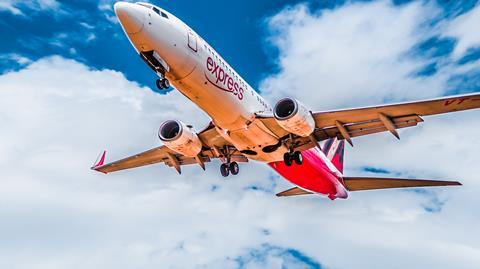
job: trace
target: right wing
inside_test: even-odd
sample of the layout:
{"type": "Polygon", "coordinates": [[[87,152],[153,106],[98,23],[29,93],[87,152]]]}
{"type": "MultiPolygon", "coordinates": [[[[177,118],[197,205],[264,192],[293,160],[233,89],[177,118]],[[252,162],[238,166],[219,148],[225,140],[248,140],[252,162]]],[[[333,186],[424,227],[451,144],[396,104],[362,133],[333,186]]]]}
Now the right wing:
{"type": "MultiPolygon", "coordinates": [[[[402,103],[359,108],[336,110],[332,111],[312,112],[315,122],[315,130],[313,134],[317,141],[321,141],[335,137],[346,140],[352,145],[351,138],[361,136],[382,132],[389,131],[398,137],[397,129],[414,126],[423,121],[422,116],[426,116],[471,109],[480,108],[480,94],[476,93],[475,94],[461,95],[428,100],[402,103]]],[[[286,137],[291,134],[280,127],[273,116],[265,116],[259,115],[258,118],[275,134],[279,137],[286,137]]],[[[306,138],[300,138],[300,144],[305,148],[313,147],[315,145],[306,138]]]]}
{"type": "MultiPolygon", "coordinates": [[[[198,135],[204,146],[200,154],[196,157],[186,157],[171,150],[165,146],[161,146],[117,161],[107,164],[103,164],[105,157],[105,151],[102,155],[99,162],[92,167],[92,169],[103,173],[107,173],[149,165],[157,163],[164,163],[168,166],[173,167],[181,174],[181,165],[198,164],[204,169],[204,163],[209,162],[214,158],[224,158],[224,154],[223,150],[226,146],[230,150],[233,146],[220,136],[212,124],[210,124],[205,130],[201,131],[198,135]]],[[[231,161],[242,162],[246,162],[249,160],[246,157],[239,153],[231,155],[231,161]]]]}

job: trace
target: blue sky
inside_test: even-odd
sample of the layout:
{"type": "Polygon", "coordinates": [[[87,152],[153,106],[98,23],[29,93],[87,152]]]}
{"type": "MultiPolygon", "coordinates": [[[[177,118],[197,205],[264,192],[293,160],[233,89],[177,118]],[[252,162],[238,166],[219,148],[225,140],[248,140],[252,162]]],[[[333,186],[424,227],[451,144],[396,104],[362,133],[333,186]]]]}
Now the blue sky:
{"type": "MultiPolygon", "coordinates": [[[[106,176],[93,173],[88,169],[100,150],[107,148],[109,161],[160,145],[156,133],[160,124],[167,119],[180,119],[199,129],[210,120],[176,91],[160,95],[153,91],[155,76],[135,53],[115,18],[111,1],[4,0],[0,5],[0,124],[9,127],[0,129],[0,205],[0,252],[0,267],[11,268],[250,268],[388,268],[393,264],[407,268],[478,268],[480,264],[479,216],[473,213],[479,206],[478,156],[480,131],[478,110],[427,119],[421,126],[400,131],[400,142],[386,134],[354,139],[355,148],[346,148],[346,174],[367,175],[461,180],[465,186],[460,188],[352,193],[348,200],[331,202],[317,197],[278,199],[273,195],[292,186],[260,163],[249,163],[235,179],[224,181],[218,173],[218,162],[209,163],[205,174],[196,167],[188,167],[180,177],[166,167],[158,165],[106,176]]],[[[170,11],[191,26],[272,103],[284,96],[296,97],[313,110],[333,109],[428,98],[451,94],[480,91],[480,7],[477,1],[251,1],[179,1],[151,1],[170,11]]]]}
{"type": "MultiPolygon", "coordinates": [[[[133,51],[120,26],[107,20],[106,16],[114,16],[113,11],[108,9],[100,10],[98,1],[59,1],[65,12],[59,13],[28,10],[24,16],[12,15],[7,12],[3,12],[0,22],[3,26],[0,31],[1,36],[10,36],[0,46],[0,53],[18,53],[30,58],[35,59],[48,55],[57,54],[77,59],[97,68],[110,68],[124,71],[128,78],[153,87],[154,76],[133,51]],[[86,42],[91,34],[96,37],[90,41],[86,42]],[[85,23],[90,26],[85,27],[80,24],[85,23]]],[[[276,69],[270,56],[275,56],[275,51],[268,48],[264,39],[266,32],[264,20],[268,16],[277,12],[286,5],[297,3],[301,1],[239,1],[226,4],[222,1],[210,1],[206,4],[196,1],[151,1],[177,15],[193,28],[209,42],[250,82],[257,85],[262,77],[276,69]]],[[[11,67],[8,65],[2,65],[3,69],[11,67]]],[[[110,6],[110,2],[104,4],[110,6]]]]}
{"type": "MultiPolygon", "coordinates": [[[[5,37],[0,46],[0,54],[16,53],[33,60],[49,55],[56,54],[76,59],[98,69],[107,68],[124,71],[128,79],[134,80],[153,88],[155,77],[132,50],[119,25],[108,20],[115,20],[110,2],[86,1],[60,1],[61,11],[48,11],[22,6],[25,10],[23,15],[16,15],[4,10],[0,19],[0,34],[5,37]]],[[[247,1],[231,2],[226,5],[224,1],[209,1],[207,5],[202,2],[194,1],[151,1],[175,14],[191,26],[214,47],[253,85],[257,88],[262,79],[278,70],[276,63],[278,51],[267,39],[269,32],[265,20],[288,5],[293,5],[305,1],[247,1]]],[[[418,55],[432,58],[433,62],[418,72],[418,75],[429,75],[436,71],[434,59],[450,53],[455,39],[439,39],[434,37],[413,48],[418,55]]],[[[477,1],[437,1],[445,12],[434,23],[442,22],[441,18],[457,16],[472,9],[477,1]]],[[[342,5],[346,1],[311,1],[307,4],[314,10],[331,9],[342,5]]],[[[473,51],[459,62],[465,62],[479,57],[478,49],[473,51]]],[[[4,61],[1,70],[12,69],[12,63],[4,61]]],[[[403,5],[413,1],[396,0],[394,4],[403,5]]],[[[454,83],[460,78],[455,78],[454,83]]]]}

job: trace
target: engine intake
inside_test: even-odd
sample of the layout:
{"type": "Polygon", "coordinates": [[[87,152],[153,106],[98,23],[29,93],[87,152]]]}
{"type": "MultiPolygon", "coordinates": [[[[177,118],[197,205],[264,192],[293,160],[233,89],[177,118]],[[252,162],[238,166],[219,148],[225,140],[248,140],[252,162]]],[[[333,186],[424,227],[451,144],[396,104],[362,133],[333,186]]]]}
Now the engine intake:
{"type": "Polygon", "coordinates": [[[174,120],[168,120],[161,125],[158,134],[160,139],[165,145],[165,146],[174,151],[188,157],[196,157],[201,151],[202,147],[202,143],[195,132],[193,131],[191,127],[184,124],[183,122],[174,120]]]}
{"type": "Polygon", "coordinates": [[[306,137],[312,134],[315,128],[315,122],[310,110],[296,100],[291,98],[284,98],[277,102],[274,108],[274,116],[277,122],[282,128],[291,133],[304,137],[306,137]]]}

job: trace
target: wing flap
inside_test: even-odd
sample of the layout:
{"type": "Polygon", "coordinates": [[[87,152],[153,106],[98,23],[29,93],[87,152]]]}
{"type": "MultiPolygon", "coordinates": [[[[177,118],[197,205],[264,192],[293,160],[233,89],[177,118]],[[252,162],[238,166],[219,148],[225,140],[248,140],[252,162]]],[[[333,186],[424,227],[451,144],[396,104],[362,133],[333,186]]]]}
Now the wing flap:
{"type": "MultiPolygon", "coordinates": [[[[356,123],[351,123],[344,126],[347,131],[351,137],[355,137],[373,134],[388,131],[388,130],[384,125],[379,119],[375,119],[367,121],[356,123]]],[[[416,126],[418,123],[423,122],[423,119],[417,115],[412,115],[403,117],[393,118],[392,120],[396,128],[399,129],[416,126]]],[[[340,131],[337,126],[332,126],[322,129],[316,130],[315,135],[319,140],[324,140],[329,138],[338,137],[340,140],[345,138],[340,131]]]]}
{"type": "Polygon", "coordinates": [[[293,187],[293,188],[286,190],[275,195],[278,197],[283,197],[294,196],[305,195],[314,194],[311,192],[309,192],[298,187],[293,187]]]}
{"type": "Polygon", "coordinates": [[[350,191],[376,190],[379,189],[402,188],[417,187],[424,187],[447,186],[454,186],[463,185],[459,182],[455,181],[424,180],[416,179],[384,178],[357,177],[344,177],[343,180],[346,188],[350,191]]]}

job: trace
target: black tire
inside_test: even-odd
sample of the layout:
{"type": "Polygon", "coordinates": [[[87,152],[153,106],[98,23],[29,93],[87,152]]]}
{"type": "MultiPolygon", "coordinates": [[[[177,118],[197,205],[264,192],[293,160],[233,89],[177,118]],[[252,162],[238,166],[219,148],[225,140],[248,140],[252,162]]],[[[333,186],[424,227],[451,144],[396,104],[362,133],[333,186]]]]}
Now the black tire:
{"type": "Polygon", "coordinates": [[[221,175],[224,177],[228,177],[230,172],[229,165],[225,163],[221,165],[220,168],[221,175]]]}
{"type": "Polygon", "coordinates": [[[293,153],[293,159],[297,165],[302,165],[303,161],[303,157],[301,153],[302,152],[297,151],[293,153]]]}
{"type": "Polygon", "coordinates": [[[156,85],[159,90],[163,90],[164,88],[163,81],[161,79],[157,79],[156,81],[156,85]]]}
{"type": "Polygon", "coordinates": [[[170,83],[167,79],[163,79],[162,81],[162,85],[164,89],[169,89],[170,87],[170,83]]]}
{"type": "Polygon", "coordinates": [[[230,163],[230,164],[229,168],[232,175],[238,175],[239,171],[239,166],[237,162],[234,162],[230,163]]]}
{"type": "Polygon", "coordinates": [[[284,164],[287,166],[291,166],[292,164],[292,155],[288,152],[287,151],[284,155],[284,164]]]}

